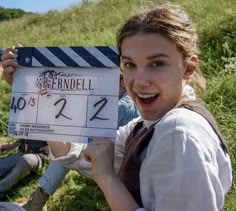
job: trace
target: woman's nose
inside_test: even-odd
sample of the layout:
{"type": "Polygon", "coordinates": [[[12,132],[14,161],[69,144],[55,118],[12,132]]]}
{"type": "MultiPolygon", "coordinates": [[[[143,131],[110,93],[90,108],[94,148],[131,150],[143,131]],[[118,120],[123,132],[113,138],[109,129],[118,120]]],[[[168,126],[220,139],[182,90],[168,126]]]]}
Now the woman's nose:
{"type": "Polygon", "coordinates": [[[141,69],[142,70],[138,70],[136,73],[134,82],[136,86],[147,87],[151,85],[151,80],[148,73],[145,70],[141,69]]]}

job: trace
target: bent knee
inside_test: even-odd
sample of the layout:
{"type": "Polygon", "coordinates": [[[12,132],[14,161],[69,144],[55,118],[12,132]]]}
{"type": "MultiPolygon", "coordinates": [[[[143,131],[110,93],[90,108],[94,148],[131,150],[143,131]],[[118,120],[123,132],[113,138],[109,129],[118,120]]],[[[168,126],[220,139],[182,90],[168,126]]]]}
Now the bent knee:
{"type": "Polygon", "coordinates": [[[40,157],[38,155],[32,154],[25,154],[19,159],[18,163],[19,161],[22,165],[26,165],[33,169],[40,168],[41,168],[41,164],[40,157]]]}

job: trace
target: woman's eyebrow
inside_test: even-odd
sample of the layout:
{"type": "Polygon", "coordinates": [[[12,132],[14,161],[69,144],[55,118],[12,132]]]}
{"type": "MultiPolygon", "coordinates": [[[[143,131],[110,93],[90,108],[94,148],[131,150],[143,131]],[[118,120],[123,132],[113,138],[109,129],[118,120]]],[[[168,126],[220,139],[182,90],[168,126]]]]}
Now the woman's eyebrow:
{"type": "Polygon", "coordinates": [[[133,60],[129,57],[125,56],[120,56],[121,59],[133,60]]]}
{"type": "Polygon", "coordinates": [[[148,56],[147,59],[154,59],[162,57],[169,58],[169,55],[161,53],[157,54],[151,56],[148,56]]]}
{"type": "MultiPolygon", "coordinates": [[[[169,58],[169,55],[161,53],[159,54],[152,55],[147,57],[148,60],[149,58],[149,60],[163,57],[165,58],[169,58]]],[[[127,56],[122,56],[119,58],[124,59],[131,60],[133,59],[127,56]]]]}

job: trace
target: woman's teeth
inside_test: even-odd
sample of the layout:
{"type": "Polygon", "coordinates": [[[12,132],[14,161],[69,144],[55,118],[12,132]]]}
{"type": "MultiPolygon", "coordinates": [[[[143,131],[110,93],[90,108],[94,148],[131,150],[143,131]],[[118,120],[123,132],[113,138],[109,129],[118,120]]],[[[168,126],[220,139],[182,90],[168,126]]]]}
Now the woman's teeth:
{"type": "Polygon", "coordinates": [[[142,103],[147,104],[151,104],[152,103],[158,98],[159,94],[137,94],[137,95],[140,99],[142,102],[142,103]]]}
{"type": "Polygon", "coordinates": [[[156,96],[158,94],[137,94],[138,97],[146,99],[146,98],[150,98],[156,96]]]}

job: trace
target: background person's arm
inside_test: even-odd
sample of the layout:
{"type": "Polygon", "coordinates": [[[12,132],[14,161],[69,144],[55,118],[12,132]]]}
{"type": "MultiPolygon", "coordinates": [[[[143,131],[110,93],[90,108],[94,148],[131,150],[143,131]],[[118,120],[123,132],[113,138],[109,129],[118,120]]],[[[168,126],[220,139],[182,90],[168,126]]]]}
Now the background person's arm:
{"type": "Polygon", "coordinates": [[[49,141],[46,143],[48,143],[48,147],[49,146],[51,151],[56,158],[59,157],[66,156],[70,150],[71,146],[71,143],[67,142],[50,141],[49,141]]]}
{"type": "Polygon", "coordinates": [[[0,152],[8,151],[13,149],[19,146],[21,144],[18,142],[13,142],[15,143],[7,144],[9,143],[4,143],[0,145],[0,152]]]}

